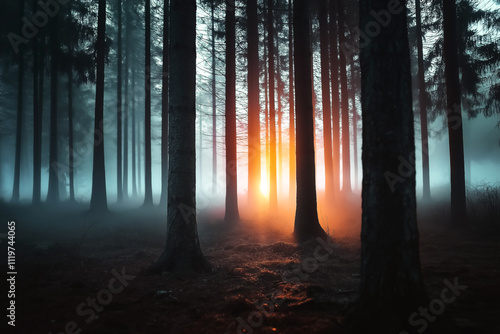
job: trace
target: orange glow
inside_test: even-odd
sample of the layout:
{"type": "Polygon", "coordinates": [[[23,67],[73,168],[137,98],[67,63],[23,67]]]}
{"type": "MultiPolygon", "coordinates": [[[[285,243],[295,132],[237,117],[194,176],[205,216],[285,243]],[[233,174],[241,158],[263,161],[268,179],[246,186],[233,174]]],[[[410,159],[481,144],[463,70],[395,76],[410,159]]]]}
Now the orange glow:
{"type": "Polygon", "coordinates": [[[260,191],[265,198],[267,199],[269,197],[270,185],[266,174],[261,176],[260,191]]]}

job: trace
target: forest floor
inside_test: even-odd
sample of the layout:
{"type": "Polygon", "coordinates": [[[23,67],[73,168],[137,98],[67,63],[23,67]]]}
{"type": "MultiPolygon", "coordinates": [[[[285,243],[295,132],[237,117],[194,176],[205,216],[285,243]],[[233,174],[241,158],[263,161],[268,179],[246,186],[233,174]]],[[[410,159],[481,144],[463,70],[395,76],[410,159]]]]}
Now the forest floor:
{"type": "MultiPolygon", "coordinates": [[[[16,327],[1,333],[152,333],[336,333],[341,326],[348,307],[357,298],[360,281],[360,218],[345,219],[343,227],[328,229],[333,239],[328,244],[314,241],[298,245],[291,238],[289,229],[274,226],[272,221],[265,221],[258,225],[246,220],[230,231],[223,230],[217,223],[218,219],[206,213],[199,213],[199,229],[203,252],[214,267],[213,273],[194,277],[179,277],[171,275],[146,276],[141,274],[161,253],[165,239],[165,216],[156,209],[119,211],[96,217],[89,215],[82,206],[73,206],[59,210],[35,209],[25,206],[0,207],[3,219],[16,220],[16,327]]],[[[461,333],[500,333],[500,237],[483,234],[473,230],[452,230],[445,228],[438,207],[421,214],[420,241],[422,271],[430,300],[439,299],[448,282],[466,286],[452,303],[446,304],[446,311],[456,323],[461,333]]],[[[2,241],[2,252],[7,250],[2,241]]]]}

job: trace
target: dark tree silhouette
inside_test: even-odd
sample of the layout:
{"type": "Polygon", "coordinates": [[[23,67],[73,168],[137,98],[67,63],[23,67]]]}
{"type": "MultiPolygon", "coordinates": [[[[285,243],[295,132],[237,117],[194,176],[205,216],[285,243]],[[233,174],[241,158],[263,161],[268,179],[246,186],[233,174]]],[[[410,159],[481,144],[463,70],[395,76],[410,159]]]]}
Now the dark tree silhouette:
{"type": "Polygon", "coordinates": [[[443,19],[444,41],[443,57],[445,64],[445,75],[447,98],[447,115],[449,139],[450,161],[451,185],[451,220],[452,224],[460,224],[464,222],[466,217],[465,167],[464,164],[464,150],[462,120],[461,95],[461,91],[459,75],[459,66],[457,40],[457,29],[456,6],[454,1],[443,1],[443,19]]]}
{"type": "Polygon", "coordinates": [[[239,217],[237,191],[237,146],[236,123],[236,66],[235,59],[236,55],[235,48],[235,33],[236,29],[235,6],[230,2],[226,2],[226,17],[225,21],[226,39],[226,95],[225,118],[225,125],[226,133],[225,137],[226,151],[226,187],[225,210],[225,217],[224,219],[226,223],[233,223],[239,221],[239,217]]]}
{"type": "Polygon", "coordinates": [[[314,237],[326,238],[326,234],[320,225],[317,212],[317,205],[315,171],[315,162],[312,97],[311,64],[312,56],[309,29],[310,25],[309,14],[309,0],[294,0],[293,15],[294,52],[296,111],[297,122],[296,141],[296,160],[297,174],[296,178],[297,190],[297,196],[294,229],[294,234],[297,240],[302,241],[314,237]]]}
{"type": "Polygon", "coordinates": [[[295,147],[295,110],[294,83],[293,52],[293,28],[292,23],[293,19],[292,8],[292,0],[288,0],[288,5],[288,40],[289,79],[289,193],[290,199],[293,199],[295,195],[296,185],[295,180],[296,176],[295,147]]]}
{"type": "Polygon", "coordinates": [[[117,166],[116,164],[117,171],[116,175],[117,179],[117,202],[123,202],[123,167],[122,130],[122,91],[122,61],[123,54],[122,49],[122,0],[118,0],[117,3],[117,70],[117,96],[116,100],[117,114],[117,152],[116,150],[117,158],[117,166]]]}
{"type": "Polygon", "coordinates": [[[211,48],[212,66],[211,70],[212,74],[212,92],[211,90],[212,98],[212,183],[212,191],[215,193],[217,190],[217,111],[216,88],[216,62],[215,39],[215,33],[216,35],[215,26],[215,0],[212,0],[211,7],[211,48]]]}
{"type": "Polygon", "coordinates": [[[270,188],[269,198],[270,204],[270,209],[273,210],[277,208],[277,179],[276,156],[276,126],[275,119],[276,115],[275,106],[275,67],[274,60],[275,56],[274,47],[274,21],[273,17],[274,13],[274,0],[267,0],[267,35],[268,59],[267,57],[268,65],[268,72],[269,76],[268,80],[269,90],[269,113],[270,139],[269,137],[270,145],[270,178],[269,176],[270,188]]]}
{"type": "Polygon", "coordinates": [[[417,49],[418,76],[419,98],[419,107],[421,128],[422,148],[422,157],[423,197],[426,199],[430,199],[430,183],[429,160],[428,131],[426,96],[426,90],[425,73],[423,53],[423,42],[422,25],[421,6],[420,1],[415,1],[416,13],[416,27],[417,49]]]}
{"type": "MultiPolygon", "coordinates": [[[[24,91],[24,70],[25,64],[24,53],[25,47],[21,43],[17,57],[18,64],[17,103],[17,110],[16,133],[15,159],[14,168],[14,180],[12,197],[12,201],[15,202],[19,201],[20,193],[20,185],[21,153],[23,137],[22,129],[23,127],[23,113],[24,91]]],[[[25,0],[18,1],[19,11],[19,20],[24,16],[25,8],[25,0]]],[[[22,28],[22,23],[19,28],[20,32],[22,28]]]]}
{"type": "Polygon", "coordinates": [[[249,0],[247,3],[247,19],[248,63],[248,196],[250,205],[253,206],[257,204],[257,200],[259,196],[259,191],[261,175],[260,120],[259,83],[259,42],[258,25],[257,0],[249,0]]]}
{"type": "Polygon", "coordinates": [[[332,130],[331,126],[330,81],[329,47],[328,16],[328,5],[326,1],[320,1],[318,10],[318,14],[320,34],[320,46],[321,68],[321,81],[322,97],[323,119],[323,130],[324,152],[325,174],[325,196],[328,203],[333,199],[333,173],[332,150],[332,130]]]}
{"type": "MultiPolygon", "coordinates": [[[[345,195],[351,193],[350,162],[350,130],[349,109],[347,79],[347,61],[345,52],[340,52],[339,57],[339,65],[341,96],[341,105],[342,135],[342,191],[345,195]]],[[[338,27],[339,45],[344,45],[346,42],[346,21],[345,14],[346,0],[339,0],[338,11],[338,27]]]]}
{"type": "Polygon", "coordinates": [[[104,90],[104,77],[105,55],[106,41],[105,43],[106,25],[106,0],[99,0],[97,38],[96,48],[97,58],[96,98],[95,103],[94,138],[93,168],[92,183],[92,191],[90,207],[90,211],[107,211],[106,179],[105,174],[104,136],[103,129],[104,90]]]}
{"type": "Polygon", "coordinates": [[[162,88],[162,119],[161,154],[161,190],[160,205],[163,209],[167,207],[168,189],[168,103],[169,95],[168,97],[169,71],[168,72],[169,64],[169,0],[164,0],[163,27],[163,46],[162,55],[163,59],[162,88]]]}
{"type": "Polygon", "coordinates": [[[59,176],[57,167],[59,162],[58,159],[58,96],[59,56],[59,40],[58,36],[59,32],[59,28],[58,24],[59,20],[58,16],[55,16],[50,23],[50,52],[51,56],[50,69],[50,74],[51,78],[50,83],[50,127],[49,160],[49,180],[47,198],[47,202],[51,203],[55,203],[59,202],[59,176]]]}
{"type": "Polygon", "coordinates": [[[337,16],[338,0],[329,0],[329,22],[330,42],[331,82],[332,98],[331,102],[332,116],[332,140],[333,180],[334,193],[338,193],[340,190],[340,132],[339,128],[340,120],[339,78],[338,59],[338,33],[337,16]]]}
{"type": "Polygon", "coordinates": [[[145,180],[145,193],[144,206],[153,206],[152,189],[152,177],[151,154],[151,0],[146,0],[145,7],[145,125],[144,129],[145,151],[145,164],[144,166],[145,170],[144,174],[145,180]]]}
{"type": "Polygon", "coordinates": [[[201,252],[197,231],[196,208],[195,119],[196,118],[195,101],[196,71],[196,0],[170,0],[170,52],[169,119],[169,164],[168,187],[167,231],[166,246],[160,257],[149,269],[153,272],[171,271],[178,272],[201,272],[210,270],[210,265],[201,252]]]}
{"type": "MultiPolygon", "coordinates": [[[[37,35],[32,41],[33,53],[33,190],[32,201],[34,205],[40,204],[41,200],[41,152],[42,130],[42,103],[41,103],[43,92],[40,91],[41,84],[40,82],[45,64],[41,60],[42,57],[39,46],[39,38],[41,41],[40,45],[44,43],[44,40],[37,35]]],[[[36,8],[36,1],[33,1],[33,8],[36,8]]]]}
{"type": "MultiPolygon", "coordinates": [[[[416,218],[415,174],[407,175],[404,182],[399,182],[392,188],[388,182],[386,173],[398,173],[401,157],[408,159],[415,152],[414,136],[411,81],[406,9],[404,3],[392,10],[391,21],[361,49],[360,57],[362,78],[363,153],[362,226],[361,238],[362,242],[361,279],[360,296],[350,323],[356,329],[353,333],[399,333],[403,330],[415,332],[408,320],[409,316],[427,301],[422,279],[418,247],[419,237],[416,218]]],[[[387,0],[360,0],[360,28],[364,29],[368,22],[373,22],[373,17],[370,12],[388,11],[387,0]]]]}

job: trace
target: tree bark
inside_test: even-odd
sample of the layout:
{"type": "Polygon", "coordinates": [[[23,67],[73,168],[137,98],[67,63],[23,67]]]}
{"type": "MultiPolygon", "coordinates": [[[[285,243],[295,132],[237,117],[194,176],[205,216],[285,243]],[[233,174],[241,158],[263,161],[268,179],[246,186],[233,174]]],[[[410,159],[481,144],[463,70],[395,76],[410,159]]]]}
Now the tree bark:
{"type": "Polygon", "coordinates": [[[340,191],[340,132],[339,128],[340,120],[339,114],[340,110],[339,85],[338,52],[338,35],[337,16],[338,0],[330,0],[329,5],[330,51],[332,98],[331,102],[332,116],[332,158],[333,164],[332,168],[333,172],[333,176],[332,181],[333,183],[334,195],[340,191]]]}
{"type": "MultiPolygon", "coordinates": [[[[342,122],[342,192],[345,194],[351,194],[350,161],[350,130],[349,109],[347,79],[347,64],[346,55],[344,52],[340,52],[339,58],[339,62],[341,90],[341,104],[342,110],[341,114],[342,122]]],[[[338,15],[338,26],[339,44],[342,45],[346,42],[345,15],[345,0],[339,0],[338,15]]]]}
{"type": "Polygon", "coordinates": [[[59,32],[57,23],[59,19],[55,15],[50,25],[50,38],[51,60],[50,108],[50,132],[49,155],[49,179],[47,201],[48,202],[53,204],[59,202],[59,178],[58,169],[59,165],[58,158],[58,144],[57,140],[58,134],[58,68],[59,64],[58,55],[60,46],[58,36],[59,32]]]}
{"type": "Polygon", "coordinates": [[[314,132],[313,124],[314,120],[313,114],[311,70],[312,55],[309,31],[309,0],[294,0],[293,16],[295,63],[295,86],[297,125],[296,161],[297,171],[297,197],[294,230],[295,238],[300,241],[316,237],[326,238],[326,234],[320,225],[317,212],[317,205],[315,171],[314,132]]]}
{"type": "Polygon", "coordinates": [[[123,175],[122,170],[123,162],[122,157],[123,157],[122,134],[122,59],[123,55],[122,48],[122,0],[118,0],[117,15],[118,15],[117,26],[117,96],[116,104],[117,108],[117,170],[116,176],[117,178],[117,200],[119,203],[123,201],[123,175]]]}
{"type": "Polygon", "coordinates": [[[327,203],[331,203],[333,196],[333,172],[332,149],[332,131],[331,124],[330,83],[329,48],[328,18],[327,17],[328,14],[327,1],[321,1],[319,6],[318,13],[320,36],[320,47],[321,69],[322,104],[323,114],[323,130],[324,152],[325,176],[325,196],[327,203]]]}
{"type": "Polygon", "coordinates": [[[350,73],[351,81],[351,92],[350,92],[352,104],[352,112],[353,134],[353,160],[354,166],[353,164],[354,180],[353,189],[357,189],[359,184],[358,177],[358,126],[358,118],[356,102],[357,83],[358,77],[355,70],[355,62],[352,58],[351,69],[351,75],[350,73]]]}
{"type": "Polygon", "coordinates": [[[288,43],[289,76],[289,146],[289,197],[291,201],[294,197],[295,199],[296,185],[295,180],[296,176],[295,151],[295,112],[294,89],[294,84],[293,51],[293,29],[292,22],[293,18],[292,9],[292,0],[288,0],[288,18],[289,22],[288,43]]]}
{"type": "Polygon", "coordinates": [[[145,169],[144,173],[145,181],[145,193],[144,206],[153,206],[152,189],[152,176],[151,153],[151,7],[151,0],[146,0],[145,11],[145,128],[144,132],[145,148],[145,169]]]}
{"type": "Polygon", "coordinates": [[[456,6],[454,1],[443,1],[443,19],[444,41],[443,57],[445,64],[445,76],[447,95],[447,114],[449,141],[451,185],[451,223],[454,225],[460,225],[464,223],[466,219],[466,198],[465,181],[464,150],[462,120],[461,95],[461,91],[459,75],[459,66],[457,40],[457,29],[456,6]]]}
{"type": "Polygon", "coordinates": [[[124,4],[125,6],[125,33],[124,78],[124,88],[123,111],[124,115],[123,120],[123,130],[124,128],[123,137],[123,195],[124,199],[127,199],[129,195],[129,133],[129,119],[130,115],[129,108],[129,86],[130,54],[130,31],[131,29],[129,13],[129,7],[128,0],[125,0],[124,4]]]}
{"type": "Polygon", "coordinates": [[[163,33],[163,48],[162,52],[163,60],[162,87],[162,125],[161,158],[162,156],[161,165],[161,181],[162,185],[161,190],[160,206],[166,209],[167,205],[168,189],[168,103],[169,97],[168,93],[169,81],[169,20],[169,0],[164,0],[163,33]]]}
{"type": "Polygon", "coordinates": [[[90,207],[90,211],[107,211],[106,179],[105,174],[104,134],[103,129],[104,90],[104,76],[105,56],[106,12],[106,0],[99,0],[98,18],[97,49],[97,67],[96,90],[95,115],[94,128],[94,147],[93,164],[92,191],[90,207]]]}
{"type": "MultiPolygon", "coordinates": [[[[70,192],[69,197],[70,202],[75,202],[74,172],[75,167],[74,158],[74,141],[73,120],[73,116],[74,112],[73,107],[73,87],[74,83],[73,76],[73,67],[70,62],[70,67],[68,70],[68,133],[69,155],[69,188],[70,192]]],[[[70,49],[71,58],[73,55],[73,47],[71,44],[70,49]]]]}
{"type": "Polygon", "coordinates": [[[269,104],[270,148],[270,174],[269,181],[270,191],[269,198],[271,211],[277,209],[277,179],[276,156],[276,128],[275,91],[275,70],[274,59],[275,55],[274,50],[274,21],[273,17],[274,11],[274,0],[268,0],[267,16],[268,48],[268,68],[269,76],[268,80],[269,88],[269,104]]]}
{"type": "Polygon", "coordinates": [[[226,151],[226,185],[225,214],[224,221],[229,224],[233,224],[239,220],[237,185],[237,146],[236,123],[236,68],[235,59],[236,55],[235,50],[235,31],[236,27],[235,10],[235,5],[228,2],[226,4],[226,17],[225,21],[226,39],[226,88],[225,129],[226,133],[225,137],[226,151]]]}
{"type": "Polygon", "coordinates": [[[213,1],[211,5],[211,29],[212,37],[211,35],[212,61],[212,189],[213,193],[217,193],[217,116],[216,85],[216,71],[215,38],[215,1],[213,1]]]}
{"type": "MultiPolygon", "coordinates": [[[[41,61],[41,56],[38,45],[39,40],[39,36],[36,36],[33,40],[33,108],[33,188],[32,203],[35,205],[39,205],[41,201],[41,150],[42,114],[41,116],[42,109],[40,102],[40,79],[41,75],[40,72],[43,72],[44,65],[41,61]]],[[[33,5],[36,9],[36,0],[33,5]]]]}
{"type": "MultiPolygon", "coordinates": [[[[17,55],[18,59],[18,81],[17,104],[16,127],[15,161],[14,168],[14,180],[12,198],[12,202],[18,202],[20,195],[20,176],[21,154],[23,137],[22,127],[23,129],[23,113],[24,91],[24,50],[25,48],[22,44],[19,48],[19,52],[17,55]]],[[[19,9],[19,20],[24,16],[25,6],[25,0],[18,1],[19,9]]]]}
{"type": "MultiPolygon", "coordinates": [[[[362,231],[361,278],[360,297],[348,323],[356,329],[353,333],[398,333],[406,331],[416,333],[409,321],[409,316],[427,302],[421,273],[418,246],[419,235],[417,229],[415,187],[415,174],[406,175],[403,182],[390,183],[390,173],[399,173],[401,157],[409,160],[415,150],[414,141],[410,63],[405,1],[392,16],[390,24],[383,28],[378,35],[372,37],[369,43],[361,49],[360,57],[362,78],[362,102],[363,144],[362,231]]],[[[360,0],[360,28],[364,29],[368,22],[373,22],[372,12],[387,10],[387,0],[360,0]]]]}
{"type": "Polygon", "coordinates": [[[422,29],[421,6],[420,1],[415,1],[416,11],[416,23],[418,70],[419,94],[420,124],[421,122],[422,159],[423,195],[424,199],[430,199],[430,183],[429,160],[428,135],[427,109],[426,106],[426,93],[425,72],[423,56],[423,42],[422,29]]]}
{"type": "Polygon", "coordinates": [[[171,0],[170,5],[170,46],[170,79],[173,84],[169,86],[169,159],[167,230],[166,245],[164,251],[158,260],[150,268],[152,272],[170,271],[183,273],[188,272],[201,272],[210,270],[210,265],[201,252],[197,231],[196,208],[195,119],[196,118],[195,103],[196,69],[196,0],[171,0]]]}
{"type": "Polygon", "coordinates": [[[137,135],[138,128],[136,120],[135,95],[135,65],[132,65],[131,80],[131,85],[133,92],[131,98],[131,106],[132,122],[131,126],[132,136],[131,140],[132,150],[131,154],[132,154],[131,160],[132,174],[132,196],[136,197],[138,193],[137,188],[137,148],[138,144],[136,139],[137,135]]]}
{"type": "Polygon", "coordinates": [[[258,25],[257,0],[249,0],[247,3],[247,15],[248,65],[248,197],[250,206],[254,207],[258,205],[259,191],[261,176],[261,157],[260,124],[260,114],[259,61],[259,42],[258,25]]]}

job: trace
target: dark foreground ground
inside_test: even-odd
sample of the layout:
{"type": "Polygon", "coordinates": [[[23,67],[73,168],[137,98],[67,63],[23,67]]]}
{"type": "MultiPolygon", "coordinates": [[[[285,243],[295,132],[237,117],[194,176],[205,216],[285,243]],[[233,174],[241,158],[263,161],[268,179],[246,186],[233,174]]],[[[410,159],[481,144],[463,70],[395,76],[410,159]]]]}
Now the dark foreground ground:
{"type": "MultiPolygon", "coordinates": [[[[145,276],[140,273],[159,256],[164,245],[165,221],[161,213],[154,210],[112,213],[100,218],[89,216],[80,206],[57,211],[20,207],[2,207],[2,219],[16,220],[16,328],[8,327],[3,333],[232,333],[337,333],[342,324],[348,305],[356,299],[359,287],[360,248],[359,223],[353,222],[352,229],[336,234],[334,226],[329,231],[333,236],[333,243],[325,246],[315,240],[301,246],[294,243],[286,229],[271,228],[274,221],[262,222],[262,229],[247,221],[229,232],[223,231],[216,223],[200,214],[200,234],[203,251],[214,268],[214,273],[195,277],[145,276]],[[314,259],[315,250],[320,256],[320,261],[314,259]]],[[[466,286],[452,303],[445,304],[445,310],[457,324],[460,332],[466,334],[482,333],[491,334],[500,333],[500,238],[469,229],[452,231],[445,229],[431,212],[420,219],[429,220],[420,228],[422,269],[430,300],[439,299],[448,282],[466,286]]],[[[6,258],[6,240],[2,238],[2,259],[6,258]]],[[[2,291],[2,309],[6,312],[6,291],[2,291]]],[[[2,329],[7,321],[2,314],[2,329]]],[[[3,259],[2,271],[7,272],[3,259]]],[[[3,225],[0,233],[7,233],[3,225]]]]}

